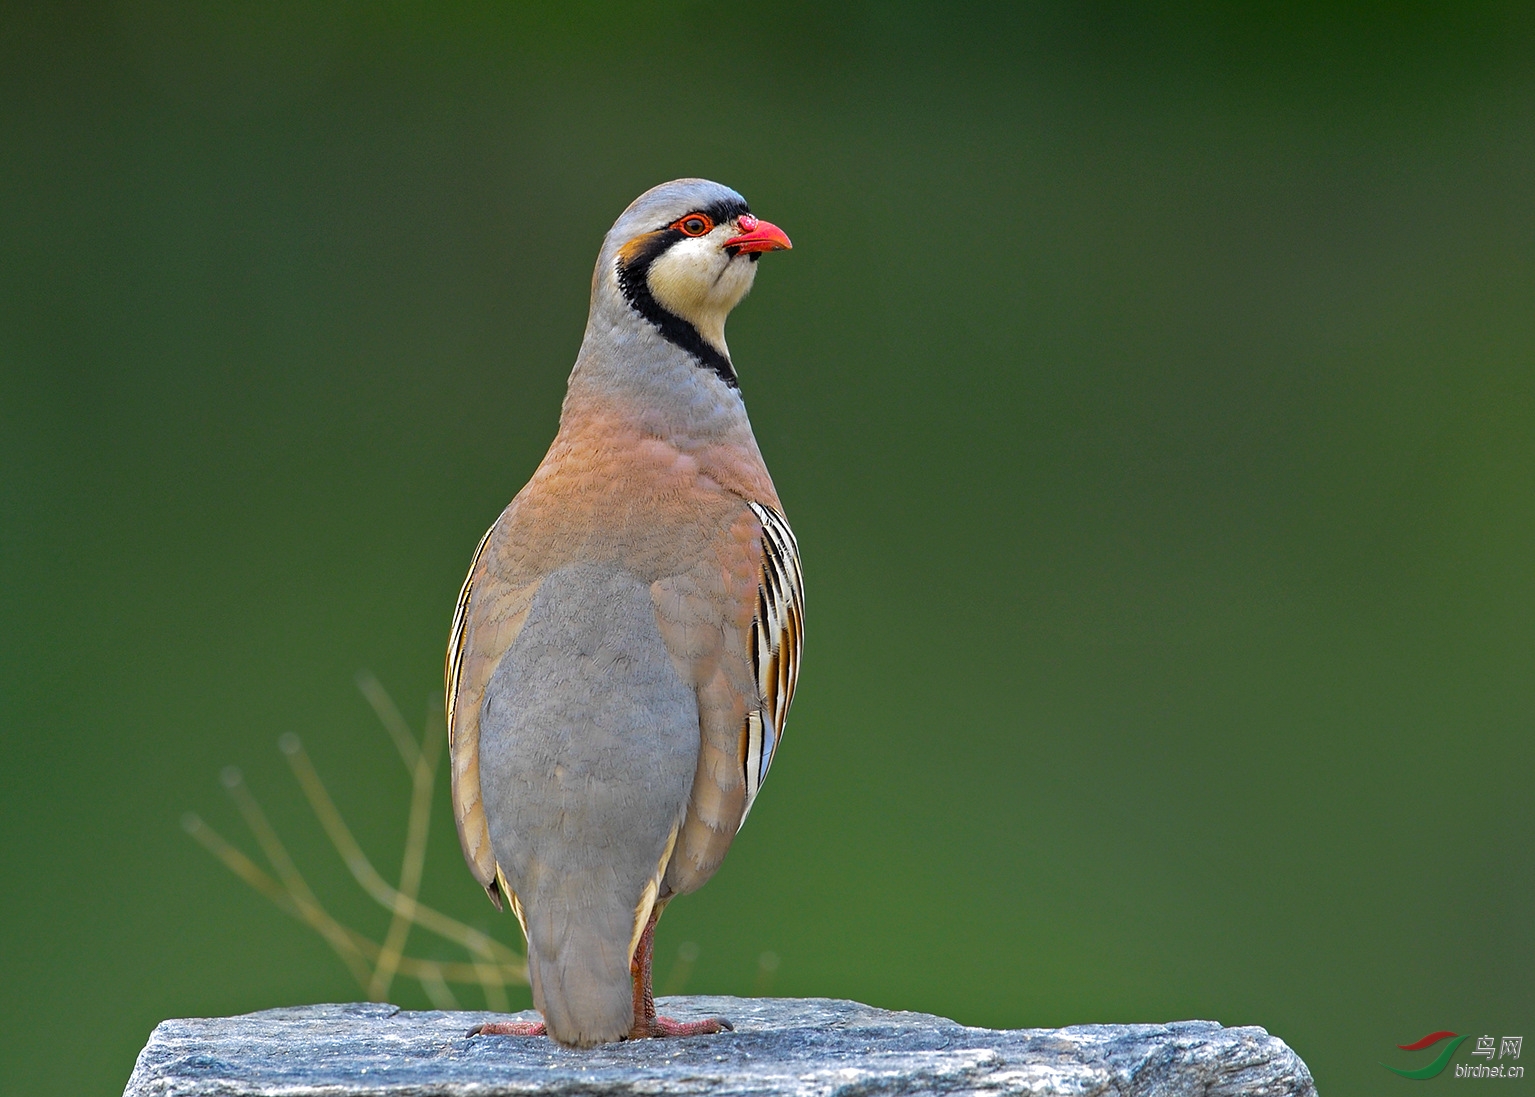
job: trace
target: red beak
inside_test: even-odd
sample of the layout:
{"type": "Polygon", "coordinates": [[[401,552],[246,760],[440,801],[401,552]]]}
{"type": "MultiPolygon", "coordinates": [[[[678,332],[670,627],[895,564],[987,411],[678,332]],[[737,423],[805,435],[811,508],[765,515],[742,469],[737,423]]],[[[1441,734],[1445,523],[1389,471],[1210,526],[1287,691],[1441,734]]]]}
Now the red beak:
{"type": "Polygon", "coordinates": [[[737,219],[741,233],[726,240],[723,246],[733,254],[747,254],[792,249],[792,243],[782,230],[772,223],[760,220],[749,214],[743,214],[737,219]]]}

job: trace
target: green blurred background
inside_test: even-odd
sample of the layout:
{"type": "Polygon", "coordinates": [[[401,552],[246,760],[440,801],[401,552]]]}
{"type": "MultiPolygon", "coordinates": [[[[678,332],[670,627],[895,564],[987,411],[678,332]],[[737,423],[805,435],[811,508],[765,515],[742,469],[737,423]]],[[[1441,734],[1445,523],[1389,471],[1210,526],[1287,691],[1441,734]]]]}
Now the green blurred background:
{"type": "MultiPolygon", "coordinates": [[[[727,181],[794,237],[731,322],[731,342],[758,435],[804,550],[810,625],[800,694],[768,789],[717,879],[670,910],[657,945],[662,983],[685,941],[699,947],[687,991],[845,996],[997,1027],[1201,1017],[1268,1027],[1309,1060],[1324,1094],[1411,1090],[1376,1063],[1419,1064],[1392,1048],[1433,1029],[1535,1035],[1535,782],[1535,22],[1527,5],[1357,3],[1261,8],[1074,3],[1033,6],[178,4],[0,9],[0,874],[0,1076],[8,1093],[117,1093],[156,1021],[360,995],[321,940],[248,890],[179,829],[187,809],[254,851],[217,777],[238,763],[327,903],[377,938],[386,920],[345,877],[274,746],[280,732],[300,733],[365,847],[383,868],[398,860],[409,783],[352,678],[369,667],[414,719],[436,704],[450,610],[477,537],[526,479],[552,435],[602,233],[638,191],[684,173],[727,181]]],[[[466,872],[440,796],[423,897],[514,942],[466,872]]],[[[420,987],[400,980],[391,998],[425,1008],[420,987]]]]}

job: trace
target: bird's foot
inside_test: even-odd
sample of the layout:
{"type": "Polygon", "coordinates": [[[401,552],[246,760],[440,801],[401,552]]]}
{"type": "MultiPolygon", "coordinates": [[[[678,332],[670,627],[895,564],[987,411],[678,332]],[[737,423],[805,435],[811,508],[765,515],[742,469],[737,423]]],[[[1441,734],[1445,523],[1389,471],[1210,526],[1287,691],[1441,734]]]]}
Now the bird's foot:
{"type": "Polygon", "coordinates": [[[631,975],[633,982],[633,1022],[627,1040],[654,1038],[681,1037],[711,1034],[734,1030],[734,1026],[725,1018],[713,1018],[692,1022],[684,1022],[657,1015],[652,990],[652,970],[654,929],[663,905],[656,905],[653,909],[638,941],[631,962],[631,975]]]}
{"type": "Polygon", "coordinates": [[[657,1015],[636,1022],[627,1039],[682,1037],[719,1033],[723,1031],[734,1031],[733,1023],[724,1018],[710,1018],[699,1021],[685,1022],[657,1015]]]}
{"type": "Polygon", "coordinates": [[[468,1031],[467,1038],[479,1035],[542,1036],[546,1035],[546,1025],[541,1021],[535,1022],[492,1022],[478,1025],[468,1031]]]}

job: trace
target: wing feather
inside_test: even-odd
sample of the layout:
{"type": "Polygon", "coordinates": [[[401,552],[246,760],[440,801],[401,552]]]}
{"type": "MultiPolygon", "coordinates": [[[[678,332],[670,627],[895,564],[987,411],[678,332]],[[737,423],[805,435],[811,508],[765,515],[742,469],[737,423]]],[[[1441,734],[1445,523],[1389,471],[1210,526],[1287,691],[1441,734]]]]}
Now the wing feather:
{"type": "Polygon", "coordinates": [[[484,690],[498,663],[520,632],[540,583],[536,580],[513,586],[489,566],[494,555],[493,538],[502,522],[498,520],[479,542],[455,609],[445,664],[445,704],[451,766],[452,801],[461,846],[472,873],[499,909],[504,893],[521,919],[518,899],[509,889],[493,852],[481,791],[479,767],[479,718],[484,690]]]}
{"type": "Polygon", "coordinates": [[[749,750],[745,761],[748,795],[742,818],[743,823],[768,772],[782,736],[797,683],[803,635],[804,591],[797,541],[785,518],[775,508],[753,501],[748,505],[762,526],[762,554],[756,614],[752,624],[752,664],[763,712],[760,750],[749,750]]]}
{"type": "Polygon", "coordinates": [[[445,666],[445,693],[446,719],[450,750],[453,746],[455,733],[455,713],[457,706],[461,667],[470,605],[479,563],[489,541],[496,528],[494,523],[481,538],[477,545],[457,600],[451,626],[445,666]]]}
{"type": "Polygon", "coordinates": [[[687,813],[662,889],[665,895],[693,892],[712,876],[739,830],[765,778],[782,732],[797,678],[803,630],[803,593],[796,541],[781,513],[771,505],[737,502],[733,513],[722,515],[717,555],[701,558],[692,568],[653,584],[659,626],[679,672],[697,691],[700,721],[700,757],[687,813]]]}

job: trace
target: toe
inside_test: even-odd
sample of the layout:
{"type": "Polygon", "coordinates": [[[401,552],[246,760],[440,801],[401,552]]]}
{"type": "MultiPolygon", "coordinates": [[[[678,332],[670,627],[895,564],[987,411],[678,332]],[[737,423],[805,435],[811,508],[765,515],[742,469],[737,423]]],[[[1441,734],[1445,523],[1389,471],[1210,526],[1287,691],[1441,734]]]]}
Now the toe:
{"type": "Polygon", "coordinates": [[[547,1033],[543,1022],[490,1022],[478,1025],[468,1031],[467,1036],[472,1037],[479,1035],[542,1036],[547,1033]]]}

